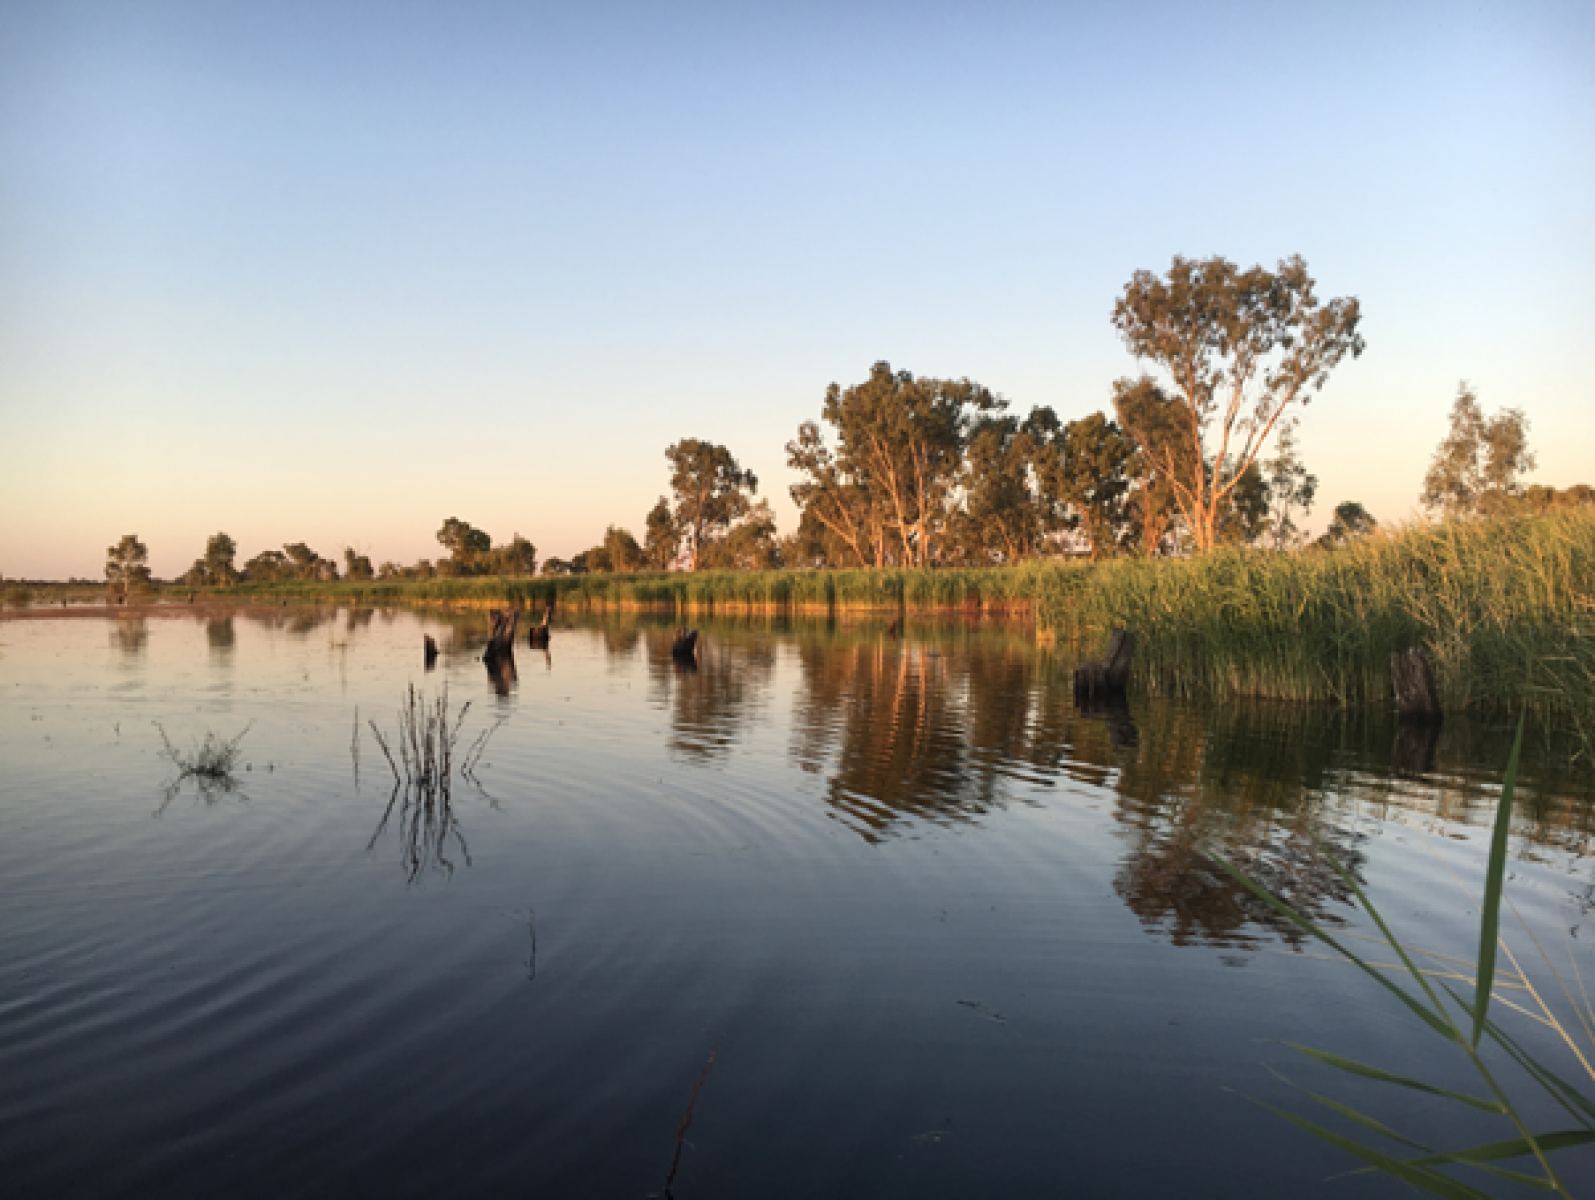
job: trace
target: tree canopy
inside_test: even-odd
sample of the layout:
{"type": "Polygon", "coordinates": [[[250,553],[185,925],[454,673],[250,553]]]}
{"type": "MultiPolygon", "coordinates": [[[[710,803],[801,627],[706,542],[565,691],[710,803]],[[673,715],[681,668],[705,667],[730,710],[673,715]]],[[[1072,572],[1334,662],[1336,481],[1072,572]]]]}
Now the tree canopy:
{"type": "Polygon", "coordinates": [[[1120,407],[1120,420],[1171,485],[1175,502],[1197,550],[1208,549],[1219,542],[1225,506],[1291,404],[1306,403],[1345,357],[1361,355],[1360,304],[1354,297],[1320,303],[1305,263],[1299,256],[1281,261],[1274,272],[1257,265],[1244,271],[1220,256],[1198,261],[1176,256],[1166,276],[1137,270],[1115,306],[1112,319],[1125,344],[1137,358],[1161,366],[1179,403],[1178,428],[1151,429],[1120,407]]]}
{"type": "Polygon", "coordinates": [[[806,422],[788,448],[788,463],[805,478],[792,488],[793,500],[853,553],[859,565],[932,565],[942,557],[948,533],[949,498],[964,468],[964,453],[977,417],[1006,407],[991,391],[967,379],[941,380],[893,370],[887,361],[876,362],[865,382],[844,389],[834,382],[827,391],[821,415],[836,436],[837,448],[831,451],[817,422],[806,422]]]}
{"type": "Polygon", "coordinates": [[[671,468],[671,487],[675,499],[672,515],[675,532],[686,554],[689,570],[698,570],[706,546],[724,534],[733,522],[749,511],[752,496],[757,490],[757,479],[751,471],[743,470],[726,447],[695,438],[686,438],[667,448],[664,454],[671,468]]]}
{"type": "Polygon", "coordinates": [[[1520,409],[1509,408],[1486,418],[1473,390],[1465,382],[1460,385],[1450,415],[1450,428],[1436,451],[1425,477],[1421,501],[1425,508],[1447,517],[1471,516],[1500,507],[1522,497],[1521,475],[1533,469],[1537,462],[1527,443],[1528,420],[1520,409]]]}
{"type": "Polygon", "coordinates": [[[148,564],[148,548],[134,533],[123,536],[116,544],[108,548],[105,572],[108,586],[120,590],[124,595],[129,591],[146,589],[151,583],[151,574],[148,564]]]}

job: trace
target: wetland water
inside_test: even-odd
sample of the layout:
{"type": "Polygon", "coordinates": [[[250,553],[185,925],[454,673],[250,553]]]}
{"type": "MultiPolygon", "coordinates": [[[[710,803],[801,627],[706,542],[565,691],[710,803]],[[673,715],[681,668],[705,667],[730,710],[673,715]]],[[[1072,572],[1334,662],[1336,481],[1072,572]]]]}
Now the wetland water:
{"type": "MultiPolygon", "coordinates": [[[[1442,1139],[1455,1107],[1317,1071],[1274,1039],[1296,1040],[1453,1086],[1469,1083],[1410,1016],[1355,970],[1316,956],[1191,850],[1212,841],[1327,921],[1352,913],[1312,840],[1333,846],[1414,942],[1471,956],[1477,916],[1450,873],[1475,888],[1511,731],[1500,723],[1451,719],[1434,744],[1404,739],[1381,714],[1132,700],[1127,712],[1077,712],[1063,662],[1013,628],[914,624],[896,641],[878,624],[705,621],[698,669],[673,665],[664,624],[580,616],[557,625],[549,655],[519,645],[514,678],[484,670],[485,615],[294,608],[0,621],[0,1187],[6,1196],[492,1196],[879,1197],[1396,1195],[1381,1179],[1325,1180],[1357,1165],[1246,1100],[1308,1106],[1269,1069],[1442,1139]],[[472,783],[456,778],[446,814],[405,805],[367,720],[392,736],[408,684],[469,703],[460,748],[496,724],[472,783]],[[179,745],[247,729],[235,789],[174,781],[155,722],[179,745]],[[443,646],[436,670],[422,671],[423,632],[443,646]]],[[[1592,872],[1590,779],[1531,753],[1521,786],[1511,885],[1523,914],[1557,946],[1585,944],[1592,872]]],[[[1563,1164],[1576,1191],[1595,1177],[1581,1150],[1563,1164]]]]}

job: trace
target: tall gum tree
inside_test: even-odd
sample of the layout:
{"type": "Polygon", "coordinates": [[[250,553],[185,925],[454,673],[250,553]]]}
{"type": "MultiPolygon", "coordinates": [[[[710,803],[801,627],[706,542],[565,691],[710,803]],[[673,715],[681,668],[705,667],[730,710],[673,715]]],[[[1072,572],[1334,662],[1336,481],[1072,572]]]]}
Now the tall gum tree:
{"type": "Polygon", "coordinates": [[[1364,349],[1359,301],[1351,296],[1320,303],[1304,261],[1298,255],[1281,261],[1274,272],[1257,265],[1244,271],[1222,257],[1194,260],[1176,256],[1166,276],[1138,270],[1113,308],[1112,321],[1128,349],[1140,360],[1152,362],[1165,371],[1180,407],[1180,437],[1163,437],[1138,428],[1133,415],[1120,408],[1119,419],[1171,484],[1176,504],[1197,551],[1211,549],[1221,538],[1226,503],[1265,446],[1276,425],[1293,404],[1306,404],[1348,354],[1355,359],[1364,349]]]}
{"type": "Polygon", "coordinates": [[[789,464],[809,477],[793,489],[794,500],[807,512],[813,504],[816,518],[861,558],[871,551],[878,567],[890,559],[901,565],[930,565],[938,561],[950,513],[949,499],[957,486],[971,429],[980,414],[1000,412],[1006,404],[986,388],[967,379],[940,380],[895,370],[885,361],[874,364],[867,381],[844,389],[835,383],[828,388],[822,415],[838,436],[834,453],[825,446],[817,424],[806,423],[796,441],[788,444],[789,464]]]}
{"type": "Polygon", "coordinates": [[[705,547],[725,532],[733,522],[748,512],[758,485],[754,472],[742,469],[726,447],[698,439],[687,438],[669,447],[664,452],[672,470],[671,487],[675,497],[673,517],[677,532],[685,546],[690,570],[698,570],[705,547]]]}
{"type": "Polygon", "coordinates": [[[1449,431],[1437,449],[1425,477],[1421,501],[1425,508],[1444,517],[1461,517],[1500,508],[1522,496],[1521,475],[1535,468],[1537,459],[1527,445],[1528,421],[1521,409],[1509,408],[1487,418],[1473,389],[1463,381],[1451,411],[1449,431]]]}

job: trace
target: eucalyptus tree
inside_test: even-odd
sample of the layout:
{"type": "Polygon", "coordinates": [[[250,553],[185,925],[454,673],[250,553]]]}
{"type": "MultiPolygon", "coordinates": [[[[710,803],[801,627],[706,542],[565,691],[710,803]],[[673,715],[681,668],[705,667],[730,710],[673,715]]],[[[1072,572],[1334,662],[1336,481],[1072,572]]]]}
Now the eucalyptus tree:
{"type": "Polygon", "coordinates": [[[351,547],[346,547],[343,553],[345,565],[345,578],[352,580],[370,580],[376,575],[369,556],[359,554],[351,547]]]}
{"type": "Polygon", "coordinates": [[[124,595],[133,590],[143,590],[153,582],[148,564],[148,548],[134,533],[123,536],[116,544],[108,548],[105,572],[108,587],[118,590],[124,595]]]}
{"type": "Polygon", "coordinates": [[[338,574],[336,563],[322,557],[306,544],[302,543],[284,544],[283,549],[289,564],[289,576],[296,579],[329,581],[337,579],[338,574]]]}
{"type": "Polygon", "coordinates": [[[1354,539],[1367,536],[1375,531],[1378,523],[1360,502],[1346,501],[1336,506],[1331,524],[1315,544],[1322,548],[1332,548],[1345,545],[1354,539]]]}
{"type": "Polygon", "coordinates": [[[794,500],[804,509],[818,502],[817,517],[865,562],[869,553],[877,564],[928,565],[939,560],[969,435],[979,414],[1000,412],[1006,404],[987,389],[967,379],[941,380],[895,371],[884,361],[875,363],[866,381],[845,389],[834,383],[828,388],[821,416],[836,433],[836,450],[828,448],[817,424],[807,423],[788,447],[789,463],[808,477],[793,489],[794,500]]]}
{"type": "Polygon", "coordinates": [[[483,563],[493,574],[509,576],[529,576],[537,574],[537,547],[517,532],[508,543],[494,547],[488,552],[483,563]]]}
{"type": "Polygon", "coordinates": [[[601,544],[609,571],[619,573],[632,573],[642,568],[646,562],[643,548],[628,530],[610,524],[601,544]]]}
{"type": "Polygon", "coordinates": [[[293,570],[291,562],[281,550],[264,550],[246,563],[242,572],[243,578],[251,582],[271,582],[292,578],[293,570]]]}
{"type": "Polygon", "coordinates": [[[815,421],[802,422],[797,438],[787,444],[788,465],[803,477],[788,490],[801,515],[800,536],[823,552],[830,565],[885,566],[886,545],[883,535],[884,515],[868,484],[847,470],[826,443],[823,431],[815,421]]]}
{"type": "Polygon", "coordinates": [[[204,556],[199,565],[203,565],[205,582],[213,586],[231,586],[239,580],[238,572],[234,565],[237,550],[235,540],[224,532],[218,532],[207,539],[204,556]]]}
{"type": "Polygon", "coordinates": [[[1177,508],[1197,550],[1215,545],[1227,501],[1265,446],[1278,423],[1294,403],[1306,404],[1346,356],[1358,357],[1364,348],[1359,301],[1349,297],[1319,302],[1305,262],[1298,256],[1281,261],[1274,272],[1257,265],[1244,271],[1220,256],[1198,261],[1176,256],[1166,276],[1137,270],[1114,307],[1112,321],[1131,353],[1164,369],[1181,408],[1181,437],[1169,440],[1143,428],[1121,410],[1120,420],[1171,484],[1177,508]]]}
{"type": "Polygon", "coordinates": [[[769,569],[782,565],[774,515],[768,501],[762,500],[751,505],[744,517],[729,529],[724,537],[706,545],[702,566],[720,569],[756,570],[769,569]]]}
{"type": "Polygon", "coordinates": [[[1039,475],[1043,490],[1061,507],[1057,525],[1084,540],[1092,560],[1114,553],[1127,543],[1131,531],[1130,494],[1132,465],[1136,458],[1136,444],[1110,419],[1098,412],[1065,424],[1041,455],[1039,475]]]}
{"type": "Polygon", "coordinates": [[[1182,435],[1181,404],[1147,375],[1135,380],[1119,379],[1113,386],[1113,404],[1123,432],[1132,427],[1140,432],[1136,435],[1126,434],[1135,449],[1125,469],[1131,483],[1126,501],[1127,514],[1141,553],[1152,557],[1168,549],[1180,531],[1180,511],[1177,504],[1172,472],[1188,468],[1189,441],[1182,435]]]}
{"type": "Polygon", "coordinates": [[[690,437],[668,447],[665,454],[672,469],[671,485],[675,500],[672,515],[687,556],[689,569],[697,570],[706,545],[724,534],[733,522],[749,511],[752,496],[757,490],[757,480],[752,471],[742,470],[726,447],[690,437]]]}
{"type": "Polygon", "coordinates": [[[643,545],[643,554],[645,565],[654,570],[663,571],[671,568],[678,557],[681,541],[668,500],[661,496],[645,518],[645,539],[643,545]]]}
{"type": "Polygon", "coordinates": [[[1462,382],[1451,411],[1449,431],[1437,449],[1425,477],[1421,502],[1425,508],[1447,517],[1466,516],[1506,505],[1522,496],[1521,475],[1535,468],[1536,460],[1527,443],[1528,420],[1520,409],[1507,409],[1486,418],[1472,389],[1462,382]]]}
{"type": "Polygon", "coordinates": [[[1267,487],[1268,505],[1268,535],[1274,549],[1281,550],[1298,544],[1302,538],[1294,515],[1299,511],[1305,520],[1315,503],[1318,478],[1307,471],[1301,459],[1296,440],[1296,421],[1289,421],[1281,425],[1276,443],[1275,457],[1263,464],[1263,476],[1267,487]]]}
{"type": "Polygon", "coordinates": [[[1060,507],[1046,488],[1038,486],[1038,476],[1058,454],[1054,441],[1061,426],[1052,409],[1042,406],[1023,420],[1005,413],[976,418],[968,435],[960,486],[964,498],[959,521],[961,543],[981,556],[1011,562],[1036,556],[1060,526],[1060,507]]]}
{"type": "Polygon", "coordinates": [[[491,539],[489,534],[472,526],[467,522],[452,516],[446,519],[436,534],[436,540],[450,552],[450,560],[439,564],[448,574],[465,575],[475,573],[479,557],[491,551],[491,539]]]}

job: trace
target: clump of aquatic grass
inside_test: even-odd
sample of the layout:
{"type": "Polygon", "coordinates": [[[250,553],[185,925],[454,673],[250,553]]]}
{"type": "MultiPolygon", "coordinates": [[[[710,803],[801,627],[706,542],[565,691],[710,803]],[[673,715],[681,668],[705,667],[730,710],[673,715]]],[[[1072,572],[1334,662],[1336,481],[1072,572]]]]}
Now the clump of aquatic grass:
{"type": "Polygon", "coordinates": [[[154,722],[163,744],[160,754],[176,768],[178,774],[166,786],[166,796],[155,812],[156,817],[161,815],[181,789],[184,782],[190,780],[195,783],[200,797],[208,804],[240,788],[236,775],[240,755],[239,746],[252,727],[253,721],[232,738],[222,738],[209,729],[186,750],[173,743],[160,723],[154,722]]]}
{"type": "Polygon", "coordinates": [[[179,780],[193,778],[203,783],[219,786],[233,782],[239,758],[239,748],[242,741],[252,727],[252,722],[231,739],[221,737],[207,729],[202,738],[194,741],[190,749],[185,750],[173,743],[160,723],[154,722],[164,746],[160,754],[177,768],[179,780]]]}
{"type": "Polygon", "coordinates": [[[1486,1183],[1506,1182],[1571,1197],[1551,1158],[1556,1152],[1595,1142],[1595,1101],[1532,1056],[1489,1015],[1492,1002],[1520,1013],[1558,1034],[1582,1074],[1595,1082],[1595,1016],[1575,960],[1570,960],[1578,995],[1569,987],[1532,931],[1524,927],[1576,1017],[1565,1023],[1506,943],[1500,929],[1512,805],[1523,734],[1521,721],[1502,787],[1486,869],[1477,962],[1466,963],[1410,948],[1396,937],[1366,893],[1332,856],[1329,861],[1381,934],[1375,942],[1395,954],[1410,981],[1406,987],[1216,854],[1208,857],[1280,915],[1360,969],[1394,997],[1433,1034],[1460,1054],[1480,1079],[1483,1094],[1471,1094],[1443,1088],[1292,1042],[1291,1047],[1317,1062],[1362,1078],[1418,1092],[1503,1119],[1511,1127],[1508,1138],[1458,1149],[1440,1150],[1403,1134],[1371,1116],[1311,1091],[1309,1098],[1381,1140],[1360,1142],[1277,1106],[1263,1105],[1306,1131],[1368,1164],[1364,1170],[1384,1172],[1423,1192],[1448,1197],[1479,1197],[1489,1195],[1440,1168],[1482,1173],[1486,1183]],[[1567,1115],[1568,1128],[1532,1132],[1519,1104],[1480,1050],[1486,1040],[1567,1115]],[[1529,1159],[1527,1172],[1496,1164],[1529,1159]],[[1523,1004],[1498,993],[1508,988],[1525,994],[1523,1004]],[[1512,969],[1497,971],[1498,953],[1505,953],[1512,969]],[[1471,999],[1452,984],[1471,985],[1471,999]],[[1419,967],[1419,959],[1448,965],[1419,967]]]}
{"type": "Polygon", "coordinates": [[[367,723],[391,767],[395,783],[387,807],[367,847],[373,848],[397,812],[399,818],[401,858],[409,881],[414,882],[430,867],[451,875],[455,865],[448,855],[449,843],[457,845],[468,866],[471,857],[452,805],[452,780],[455,773],[480,787],[474,773],[493,733],[503,724],[503,720],[484,729],[456,761],[456,751],[470,701],[451,714],[446,684],[437,697],[430,700],[410,685],[398,711],[398,729],[392,744],[373,720],[367,723]]]}

